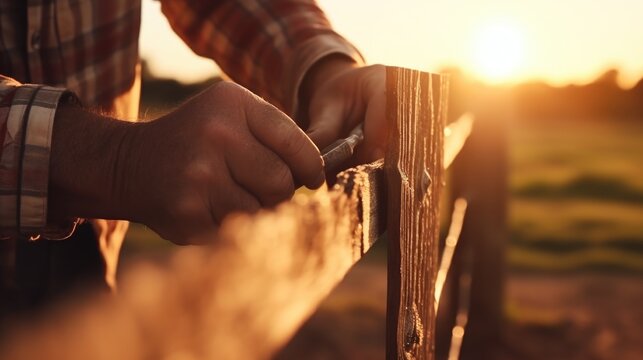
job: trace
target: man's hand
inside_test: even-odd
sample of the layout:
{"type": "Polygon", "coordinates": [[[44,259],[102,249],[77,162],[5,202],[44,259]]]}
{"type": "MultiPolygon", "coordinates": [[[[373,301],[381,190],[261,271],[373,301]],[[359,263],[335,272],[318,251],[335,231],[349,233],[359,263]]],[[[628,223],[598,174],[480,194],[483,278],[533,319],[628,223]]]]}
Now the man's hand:
{"type": "Polygon", "coordinates": [[[380,65],[361,67],[342,57],[330,57],[316,64],[307,76],[303,85],[301,95],[304,114],[309,125],[306,132],[317,146],[322,149],[339,138],[343,137],[361,122],[364,122],[364,142],[358,149],[356,161],[361,162],[370,162],[383,157],[386,146],[387,132],[385,112],[386,108],[385,77],[385,67],[380,65]]]}
{"type": "MultiPolygon", "coordinates": [[[[213,231],[227,214],[238,211],[252,212],[263,206],[272,206],[291,197],[297,184],[313,188],[320,186],[324,179],[322,160],[317,148],[297,125],[283,113],[245,89],[232,83],[222,82],[206,90],[164,117],[149,123],[128,126],[124,136],[113,136],[113,146],[122,148],[114,159],[104,158],[113,174],[104,190],[111,193],[110,199],[98,201],[93,205],[111,210],[106,213],[85,214],[77,211],[73,216],[115,218],[126,219],[144,223],[164,237],[178,243],[187,243],[213,231]]],[[[65,175],[54,171],[52,181],[53,189],[60,188],[54,182],[62,182],[56,178],[65,175]]],[[[79,187],[73,185],[65,187],[68,193],[79,187]]],[[[52,148],[52,170],[56,158],[52,148]]],[[[98,172],[103,164],[96,164],[98,172]]]]}

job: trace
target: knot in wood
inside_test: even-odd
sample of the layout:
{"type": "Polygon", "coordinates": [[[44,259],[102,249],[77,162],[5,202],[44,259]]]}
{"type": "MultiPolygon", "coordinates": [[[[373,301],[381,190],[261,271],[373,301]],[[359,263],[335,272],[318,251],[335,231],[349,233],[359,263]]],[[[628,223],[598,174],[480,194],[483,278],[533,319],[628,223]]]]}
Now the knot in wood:
{"type": "Polygon", "coordinates": [[[420,180],[417,184],[417,189],[416,191],[419,199],[422,200],[428,195],[430,195],[431,191],[432,179],[427,169],[426,168],[422,171],[420,180]]]}
{"type": "Polygon", "coordinates": [[[417,346],[422,345],[424,336],[424,331],[422,323],[417,307],[414,302],[411,307],[406,307],[405,310],[404,335],[404,349],[406,352],[410,352],[417,346]]]}

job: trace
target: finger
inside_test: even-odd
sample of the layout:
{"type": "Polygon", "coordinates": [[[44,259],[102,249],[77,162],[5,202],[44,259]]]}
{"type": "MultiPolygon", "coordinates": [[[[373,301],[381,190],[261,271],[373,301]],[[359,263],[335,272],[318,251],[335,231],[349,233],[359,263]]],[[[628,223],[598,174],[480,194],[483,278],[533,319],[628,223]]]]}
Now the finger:
{"type": "Polygon", "coordinates": [[[385,91],[383,90],[375,94],[369,99],[365,115],[364,130],[364,140],[358,152],[358,157],[361,162],[371,162],[383,158],[386,148],[388,133],[388,127],[386,121],[386,98],[385,91]]]}
{"type": "Polygon", "coordinates": [[[267,103],[251,107],[248,112],[248,125],[251,132],[259,141],[283,160],[291,171],[295,181],[310,188],[316,188],[322,185],[324,181],[323,162],[318,149],[306,134],[286,115],[267,103]]]}
{"type": "Polygon", "coordinates": [[[341,102],[337,101],[329,101],[324,104],[311,109],[310,120],[310,125],[306,132],[313,142],[321,149],[323,149],[337,139],[337,134],[341,133],[343,129],[344,119],[343,108],[341,102]]]}
{"type": "Polygon", "coordinates": [[[280,157],[258,142],[251,142],[243,145],[239,148],[226,154],[226,161],[231,175],[235,182],[255,196],[263,206],[270,207],[290,198],[291,198],[294,192],[294,180],[290,169],[280,157]]]}
{"type": "Polygon", "coordinates": [[[257,212],[261,207],[260,203],[257,198],[244,189],[232,179],[228,180],[210,197],[210,206],[212,219],[215,224],[220,225],[227,215],[238,212],[249,213],[257,212]]]}

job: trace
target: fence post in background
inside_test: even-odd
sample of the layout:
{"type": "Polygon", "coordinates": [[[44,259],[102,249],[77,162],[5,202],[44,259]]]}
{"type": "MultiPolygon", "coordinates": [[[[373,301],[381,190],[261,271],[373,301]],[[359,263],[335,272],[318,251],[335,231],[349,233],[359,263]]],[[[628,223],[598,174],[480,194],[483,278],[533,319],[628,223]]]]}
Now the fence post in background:
{"type": "Polygon", "coordinates": [[[510,104],[508,95],[501,89],[480,94],[473,106],[475,120],[472,132],[461,152],[454,162],[452,170],[452,200],[463,196],[469,203],[461,235],[461,242],[459,260],[462,271],[470,270],[472,277],[470,307],[461,358],[489,358],[501,339],[504,313],[505,255],[506,244],[508,239],[507,225],[507,179],[508,175],[507,156],[507,124],[510,104]]]}
{"type": "Polygon", "coordinates": [[[389,123],[389,143],[385,161],[388,201],[387,237],[388,243],[387,338],[387,359],[434,359],[434,328],[435,324],[434,297],[435,279],[438,265],[439,199],[443,183],[443,155],[444,123],[446,115],[447,81],[444,77],[407,69],[387,68],[387,116],[389,123]]]}

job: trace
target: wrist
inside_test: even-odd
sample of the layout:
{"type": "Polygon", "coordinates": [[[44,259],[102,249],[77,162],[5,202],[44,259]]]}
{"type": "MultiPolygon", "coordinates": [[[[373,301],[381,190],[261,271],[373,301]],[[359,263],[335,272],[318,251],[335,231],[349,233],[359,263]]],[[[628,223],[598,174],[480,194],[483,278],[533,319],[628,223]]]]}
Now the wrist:
{"type": "Polygon", "coordinates": [[[49,220],[54,222],[76,217],[87,218],[126,219],[130,216],[127,204],[128,198],[127,168],[126,154],[131,152],[136,134],[141,125],[118,120],[90,112],[75,106],[61,105],[56,112],[52,137],[49,188],[49,220]]]}

